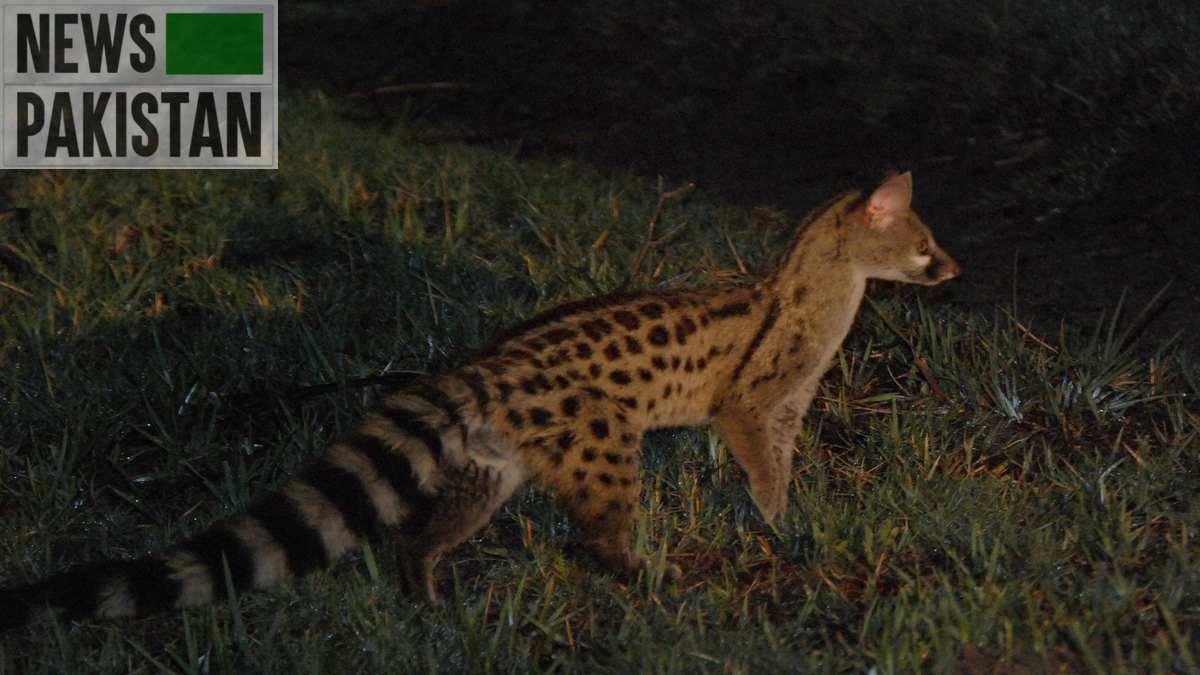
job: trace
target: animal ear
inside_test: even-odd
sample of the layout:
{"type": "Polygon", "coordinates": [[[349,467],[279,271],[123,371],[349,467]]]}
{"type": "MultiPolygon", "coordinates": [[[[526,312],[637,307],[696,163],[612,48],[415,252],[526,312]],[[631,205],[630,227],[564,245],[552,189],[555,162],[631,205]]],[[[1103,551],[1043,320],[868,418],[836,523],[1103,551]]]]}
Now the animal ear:
{"type": "Polygon", "coordinates": [[[866,207],[867,222],[874,227],[885,227],[892,219],[885,217],[891,214],[896,214],[907,210],[911,207],[912,185],[911,172],[905,172],[888,178],[870,195],[866,207]]]}

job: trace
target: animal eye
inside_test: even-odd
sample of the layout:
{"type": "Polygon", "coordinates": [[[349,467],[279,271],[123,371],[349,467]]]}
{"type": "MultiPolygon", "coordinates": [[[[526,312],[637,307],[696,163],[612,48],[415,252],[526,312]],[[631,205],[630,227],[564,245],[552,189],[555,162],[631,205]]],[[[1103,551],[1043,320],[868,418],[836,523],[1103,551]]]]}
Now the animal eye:
{"type": "Polygon", "coordinates": [[[918,245],[918,255],[925,255],[929,253],[930,249],[930,245],[928,240],[922,240],[918,245]]]}

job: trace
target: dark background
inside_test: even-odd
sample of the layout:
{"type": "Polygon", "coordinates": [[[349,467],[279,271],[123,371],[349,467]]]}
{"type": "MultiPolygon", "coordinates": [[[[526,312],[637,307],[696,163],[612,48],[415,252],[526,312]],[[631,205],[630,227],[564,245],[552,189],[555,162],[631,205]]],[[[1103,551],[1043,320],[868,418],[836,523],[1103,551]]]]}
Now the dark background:
{"type": "Polygon", "coordinates": [[[990,310],[1017,298],[1018,316],[1040,332],[1056,333],[1062,321],[1088,329],[1128,291],[1125,326],[1168,281],[1172,284],[1140,333],[1142,349],[1151,349],[1178,332],[1194,352],[1200,341],[1191,321],[1200,306],[1200,188],[1196,179],[1200,137],[1200,2],[851,2],[847,3],[415,2],[284,3],[280,10],[282,83],[290,89],[316,90],[351,101],[350,115],[368,125],[417,118],[440,131],[416,140],[503,144],[526,156],[568,157],[678,182],[688,180],[737,204],[777,206],[798,217],[841,188],[870,186],[890,168],[913,170],[916,208],[966,271],[949,296],[990,310]]]}

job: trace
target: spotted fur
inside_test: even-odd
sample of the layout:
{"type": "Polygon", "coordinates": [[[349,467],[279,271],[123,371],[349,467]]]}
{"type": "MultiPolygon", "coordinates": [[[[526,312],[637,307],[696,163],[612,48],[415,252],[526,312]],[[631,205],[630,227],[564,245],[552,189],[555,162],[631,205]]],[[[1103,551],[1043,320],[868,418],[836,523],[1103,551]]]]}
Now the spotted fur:
{"type": "Polygon", "coordinates": [[[353,431],[332,443],[321,458],[250,508],[158,554],[131,561],[108,561],[81,566],[33,585],[0,593],[0,623],[21,625],[46,606],[76,618],[136,616],[178,607],[203,605],[228,594],[272,587],[326,566],[377,533],[391,531],[403,540],[405,580],[432,602],[439,600],[432,570],[438,557],[483,527],[518,488],[530,481],[555,493],[589,547],[606,567],[629,573],[644,563],[628,542],[640,498],[639,447],[647,429],[713,423],[748,476],[751,493],[766,520],[776,518],[785,505],[794,439],[817,383],[852,324],[868,277],[932,284],[957,275],[959,266],[940,249],[909,206],[911,179],[905,174],[889,179],[869,196],[844,194],[808,220],[776,271],[752,286],[655,291],[572,302],[520,325],[461,369],[427,378],[380,401],[353,431]]]}

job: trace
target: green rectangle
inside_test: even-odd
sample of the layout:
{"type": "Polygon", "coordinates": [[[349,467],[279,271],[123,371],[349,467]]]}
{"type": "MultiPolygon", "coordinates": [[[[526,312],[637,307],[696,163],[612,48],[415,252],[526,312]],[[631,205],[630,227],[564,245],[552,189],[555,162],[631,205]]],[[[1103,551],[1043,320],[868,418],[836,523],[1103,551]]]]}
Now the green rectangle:
{"type": "Polygon", "coordinates": [[[259,75],[263,73],[263,13],[166,13],[166,75],[259,75]]]}

